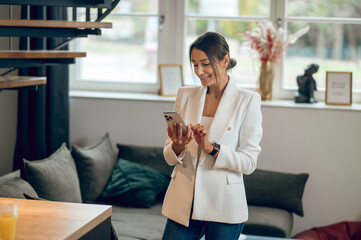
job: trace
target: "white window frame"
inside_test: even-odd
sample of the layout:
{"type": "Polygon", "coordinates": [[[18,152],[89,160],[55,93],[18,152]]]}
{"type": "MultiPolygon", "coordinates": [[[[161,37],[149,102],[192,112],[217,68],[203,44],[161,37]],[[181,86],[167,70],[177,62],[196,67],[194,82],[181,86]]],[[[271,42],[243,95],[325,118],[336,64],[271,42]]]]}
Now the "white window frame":
{"type": "MultiPolygon", "coordinates": [[[[183,64],[183,58],[187,51],[188,46],[184,46],[186,37],[186,19],[192,16],[186,16],[186,0],[159,0],[159,16],[164,16],[165,20],[162,31],[159,32],[158,41],[158,64],[183,64]]],[[[77,77],[76,75],[77,71],[74,65],[71,76],[71,90],[82,90],[109,91],[126,92],[149,93],[159,94],[159,76],[156,84],[122,83],[86,82],[76,81],[77,77]]],[[[357,23],[361,24],[361,19],[327,18],[318,18],[288,17],[286,12],[287,4],[287,0],[270,0],[270,12],[269,19],[275,24],[279,18],[282,20],[282,27],[287,30],[285,27],[288,21],[292,22],[299,21],[334,23],[357,23]]],[[[283,85],[283,77],[284,57],[280,59],[279,64],[276,68],[275,77],[273,85],[273,99],[286,99],[293,100],[296,88],[285,88],[283,85]]],[[[318,101],[324,101],[325,90],[320,88],[315,92],[315,96],[318,101]]],[[[353,90],[353,102],[361,101],[361,90],[353,90]]],[[[269,18],[267,17],[237,17],[237,19],[254,20],[261,20],[269,18]]],[[[247,85],[241,86],[252,90],[256,90],[254,86],[247,85]]],[[[228,17],[218,17],[221,19],[231,19],[228,17]]],[[[202,18],[207,18],[207,16],[202,16],[202,18]]],[[[72,44],[77,48],[76,44],[72,44]]]]}
{"type": "MultiPolygon", "coordinates": [[[[80,71],[81,63],[79,60],[76,64],[71,66],[70,71],[70,89],[76,91],[76,90],[91,91],[101,91],[124,92],[158,93],[159,89],[159,78],[157,75],[157,82],[153,84],[145,83],[117,82],[118,83],[111,82],[78,80],[80,79],[80,71]]],[[[175,37],[173,32],[175,28],[172,28],[173,21],[166,21],[172,18],[172,1],[163,0],[159,0],[159,8],[158,17],[164,16],[166,20],[163,25],[163,30],[158,32],[158,51],[157,53],[158,63],[166,63],[170,61],[174,58],[174,52],[171,47],[172,43],[175,37]],[[169,39],[167,41],[164,39],[169,39]]],[[[78,39],[71,43],[70,47],[74,50],[81,51],[80,40],[78,39]]],[[[158,16],[153,14],[135,14],[138,16],[158,16]]],[[[125,14],[120,14],[123,16],[128,16],[125,14]]],[[[135,15],[128,15],[131,16],[135,16],[135,15]]]]}
{"type": "MultiPolygon", "coordinates": [[[[187,20],[211,20],[209,19],[216,20],[222,20],[247,21],[265,21],[269,20],[274,22],[272,17],[272,12],[270,9],[269,15],[270,16],[251,16],[253,15],[245,16],[213,16],[205,15],[187,14],[185,13],[186,11],[185,0],[184,0],[184,17],[182,21],[184,25],[183,38],[183,43],[187,42],[186,41],[186,37],[185,34],[187,31],[187,25],[185,24],[187,20]]],[[[239,83],[238,85],[244,88],[256,91],[257,85],[256,87],[256,83],[252,84],[243,84],[239,83]]],[[[187,58],[188,51],[187,46],[184,50],[182,54],[182,64],[184,58],[187,58]]],[[[270,0],[270,8],[271,10],[272,8],[272,1],[274,0],[270,0]]],[[[187,76],[187,74],[183,74],[183,76],[187,76]]],[[[187,81],[190,82],[192,81],[187,81]]]]}
{"type": "MultiPolygon", "coordinates": [[[[285,34],[287,34],[287,29],[286,27],[288,22],[294,22],[325,23],[332,24],[336,23],[349,24],[361,24],[361,18],[349,18],[327,17],[297,17],[287,16],[287,0],[271,0],[277,3],[272,5],[274,14],[273,22],[276,22],[279,17],[282,21],[282,26],[285,30],[285,34]]],[[[276,67],[276,74],[273,87],[273,94],[274,98],[281,99],[292,99],[293,101],[295,91],[299,89],[296,87],[286,87],[283,82],[284,56],[280,62],[280,67],[276,67]]],[[[317,101],[325,101],[325,88],[318,87],[317,91],[314,92],[317,101]]],[[[361,89],[352,89],[353,97],[353,102],[361,102],[361,89]]],[[[353,78],[353,81],[357,80],[353,78]]],[[[299,73],[302,74],[302,72],[299,73]]]]}

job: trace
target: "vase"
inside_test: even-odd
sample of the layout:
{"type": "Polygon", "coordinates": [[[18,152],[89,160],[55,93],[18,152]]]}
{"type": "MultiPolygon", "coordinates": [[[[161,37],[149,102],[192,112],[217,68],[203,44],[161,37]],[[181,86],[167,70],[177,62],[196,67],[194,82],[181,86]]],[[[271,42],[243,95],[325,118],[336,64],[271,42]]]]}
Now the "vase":
{"type": "Polygon", "coordinates": [[[266,62],[262,62],[261,65],[259,79],[259,90],[261,97],[262,100],[271,100],[272,96],[272,87],[274,76],[274,67],[272,62],[268,61],[266,62]]]}

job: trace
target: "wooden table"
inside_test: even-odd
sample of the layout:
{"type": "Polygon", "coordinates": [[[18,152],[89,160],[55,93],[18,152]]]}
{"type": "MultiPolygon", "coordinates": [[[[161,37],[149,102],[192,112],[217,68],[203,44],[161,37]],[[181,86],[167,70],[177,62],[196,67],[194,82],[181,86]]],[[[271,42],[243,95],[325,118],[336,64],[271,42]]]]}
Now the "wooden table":
{"type": "Polygon", "coordinates": [[[110,239],[111,229],[111,221],[112,207],[108,205],[102,205],[58,202],[52,201],[31,200],[4,198],[0,198],[0,200],[13,201],[18,201],[18,219],[16,231],[16,240],[46,240],[56,240],[65,239],[69,240],[76,239],[110,239]]]}

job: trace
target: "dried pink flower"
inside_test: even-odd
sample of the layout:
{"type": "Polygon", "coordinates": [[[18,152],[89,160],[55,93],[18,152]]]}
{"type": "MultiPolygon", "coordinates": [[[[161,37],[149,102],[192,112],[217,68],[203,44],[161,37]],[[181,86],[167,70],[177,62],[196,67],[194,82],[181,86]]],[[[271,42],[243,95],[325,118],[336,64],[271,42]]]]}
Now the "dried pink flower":
{"type": "Polygon", "coordinates": [[[277,63],[281,56],[283,52],[287,50],[288,45],[296,42],[298,38],[304,35],[309,31],[309,27],[307,26],[301,29],[294,34],[290,36],[286,39],[284,37],[284,32],[281,27],[277,28],[269,21],[262,23],[263,22],[258,23],[258,26],[250,31],[243,33],[242,34],[244,38],[247,45],[256,52],[258,57],[263,64],[269,61],[277,63]]]}

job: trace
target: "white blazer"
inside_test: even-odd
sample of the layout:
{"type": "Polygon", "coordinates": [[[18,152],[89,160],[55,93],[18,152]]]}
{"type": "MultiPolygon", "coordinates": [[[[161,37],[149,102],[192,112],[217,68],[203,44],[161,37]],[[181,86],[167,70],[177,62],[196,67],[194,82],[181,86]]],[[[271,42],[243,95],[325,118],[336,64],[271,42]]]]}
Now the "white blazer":
{"type": "MultiPolygon", "coordinates": [[[[217,142],[221,146],[217,159],[206,153],[201,154],[201,158],[197,162],[198,154],[198,145],[194,139],[186,146],[185,150],[177,157],[172,148],[172,141],[168,136],[164,148],[164,157],[168,164],[175,167],[172,173],[172,178],[163,203],[162,214],[170,219],[188,227],[193,202],[192,219],[199,220],[229,223],[241,223],[248,220],[248,212],[243,179],[243,174],[251,174],[256,168],[258,156],[261,150],[259,145],[262,135],[262,126],[261,101],[260,96],[256,93],[239,88],[235,83],[229,81],[224,92],[209,130],[208,138],[211,143],[217,142]]],[[[179,89],[176,100],[174,110],[180,113],[186,123],[198,124],[201,120],[207,88],[202,86],[188,87],[179,89]]]]}

